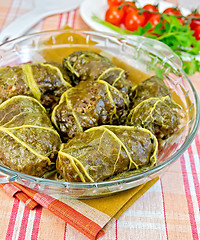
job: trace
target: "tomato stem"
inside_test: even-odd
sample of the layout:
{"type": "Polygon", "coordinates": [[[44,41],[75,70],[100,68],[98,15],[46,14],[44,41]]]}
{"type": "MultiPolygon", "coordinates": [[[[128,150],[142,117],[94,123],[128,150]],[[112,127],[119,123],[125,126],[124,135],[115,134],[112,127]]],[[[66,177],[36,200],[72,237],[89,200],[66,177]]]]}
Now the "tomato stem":
{"type": "MultiPolygon", "coordinates": [[[[119,6],[123,5],[123,6],[125,5],[130,6],[130,7],[140,11],[141,15],[144,11],[145,12],[153,14],[158,14],[162,15],[164,14],[169,16],[173,14],[165,13],[164,13],[152,11],[147,10],[140,7],[136,7],[128,3],[124,0],[122,0],[122,4],[119,6]]],[[[178,18],[183,18],[190,21],[193,20],[200,20],[200,17],[191,16],[177,15],[175,16],[178,18]]],[[[196,12],[198,11],[195,9],[193,12],[195,11],[196,12]]],[[[155,5],[155,6],[159,6],[157,5],[159,4],[155,5]]],[[[175,8],[177,8],[176,6],[175,8]]]]}

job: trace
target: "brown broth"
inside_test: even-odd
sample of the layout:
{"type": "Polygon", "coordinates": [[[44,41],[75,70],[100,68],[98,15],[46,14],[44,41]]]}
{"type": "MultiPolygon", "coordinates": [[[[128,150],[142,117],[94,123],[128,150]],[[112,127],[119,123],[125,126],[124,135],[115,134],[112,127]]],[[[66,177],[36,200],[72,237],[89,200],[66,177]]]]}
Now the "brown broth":
{"type": "Polygon", "coordinates": [[[62,63],[63,59],[75,51],[88,51],[88,50],[100,53],[101,51],[101,50],[94,47],[93,46],[89,47],[80,45],[81,46],[70,46],[70,45],[66,47],[50,48],[48,48],[43,50],[42,53],[43,58],[47,61],[53,61],[57,62],[62,63]]]}
{"type": "Polygon", "coordinates": [[[113,63],[117,66],[127,71],[128,72],[129,80],[132,82],[133,86],[137,85],[138,83],[143,81],[149,78],[151,76],[131,66],[123,61],[122,61],[115,57],[113,57],[112,60],[113,63]]]}

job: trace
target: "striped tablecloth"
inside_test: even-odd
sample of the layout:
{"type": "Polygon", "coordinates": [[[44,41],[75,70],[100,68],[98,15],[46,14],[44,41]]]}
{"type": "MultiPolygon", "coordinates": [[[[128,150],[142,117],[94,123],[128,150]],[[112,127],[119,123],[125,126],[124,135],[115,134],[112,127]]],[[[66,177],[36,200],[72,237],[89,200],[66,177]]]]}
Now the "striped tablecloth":
{"type": "MultiPolygon", "coordinates": [[[[164,176],[129,208],[107,231],[100,239],[105,240],[142,240],[179,239],[181,240],[200,239],[200,130],[195,139],[184,155],[179,158],[167,171],[164,176]]],[[[45,208],[39,207],[32,211],[16,198],[10,198],[5,192],[0,189],[0,240],[15,240],[19,239],[44,240],[58,240],[62,239],[71,240],[86,240],[87,238],[62,220],[54,215],[45,208]]],[[[79,14],[79,10],[75,10],[70,12],[49,17],[35,26],[31,32],[45,30],[60,29],[66,24],[75,29],[90,29],[82,20],[79,14]]],[[[33,0],[0,0],[0,28],[2,28],[18,16],[30,10],[33,6],[33,0]]],[[[200,74],[195,74],[191,79],[200,97],[200,74]]],[[[178,3],[178,1],[172,0],[169,2],[178,3]]]]}

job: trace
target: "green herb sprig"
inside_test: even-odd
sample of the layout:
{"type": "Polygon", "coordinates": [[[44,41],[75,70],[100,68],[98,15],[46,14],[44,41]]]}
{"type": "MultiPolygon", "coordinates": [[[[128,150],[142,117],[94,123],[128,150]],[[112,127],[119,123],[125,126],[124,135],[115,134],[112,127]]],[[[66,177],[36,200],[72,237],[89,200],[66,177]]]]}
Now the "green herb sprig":
{"type": "Polygon", "coordinates": [[[193,36],[193,32],[190,28],[189,22],[187,22],[183,25],[178,21],[177,17],[172,15],[162,14],[162,18],[164,21],[164,26],[162,22],[161,22],[156,26],[154,30],[150,31],[151,27],[152,29],[151,23],[149,23],[143,27],[139,27],[137,31],[132,32],[122,28],[113,25],[101,19],[94,15],[92,18],[95,21],[121,34],[130,34],[143,36],[155,39],[160,41],[168,45],[181,59],[183,63],[183,69],[188,75],[192,75],[196,72],[200,72],[200,62],[195,57],[200,54],[200,42],[193,36]]]}

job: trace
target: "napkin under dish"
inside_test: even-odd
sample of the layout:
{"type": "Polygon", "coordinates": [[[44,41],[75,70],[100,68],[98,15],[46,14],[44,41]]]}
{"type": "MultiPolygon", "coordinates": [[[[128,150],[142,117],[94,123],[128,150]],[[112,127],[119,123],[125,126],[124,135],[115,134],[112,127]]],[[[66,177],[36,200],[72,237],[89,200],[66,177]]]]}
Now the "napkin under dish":
{"type": "Polygon", "coordinates": [[[85,235],[92,240],[97,239],[103,235],[108,227],[117,219],[139,198],[159,179],[155,178],[150,181],[139,186],[110,196],[94,199],[90,199],[80,200],[64,198],[60,197],[59,198],[54,198],[46,194],[40,193],[21,185],[17,183],[12,183],[0,184],[2,188],[9,196],[16,197],[32,210],[40,205],[47,209],[59,217],[85,235]]]}

